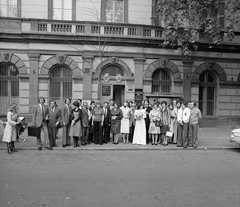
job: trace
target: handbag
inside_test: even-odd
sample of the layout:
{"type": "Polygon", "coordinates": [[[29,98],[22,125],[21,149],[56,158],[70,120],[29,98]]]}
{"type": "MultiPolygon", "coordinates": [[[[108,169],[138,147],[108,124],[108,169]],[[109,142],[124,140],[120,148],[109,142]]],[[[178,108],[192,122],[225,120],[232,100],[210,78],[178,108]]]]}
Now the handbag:
{"type": "Polygon", "coordinates": [[[166,136],[171,137],[173,136],[173,132],[169,131],[167,131],[166,134],[166,136]]]}

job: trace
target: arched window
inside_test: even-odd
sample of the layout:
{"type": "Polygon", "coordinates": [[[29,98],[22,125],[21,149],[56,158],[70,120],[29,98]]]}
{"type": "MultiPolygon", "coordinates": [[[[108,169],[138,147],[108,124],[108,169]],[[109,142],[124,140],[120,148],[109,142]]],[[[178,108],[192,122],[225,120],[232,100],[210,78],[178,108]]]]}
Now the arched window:
{"type": "Polygon", "coordinates": [[[64,99],[67,98],[72,98],[72,72],[68,67],[64,66],[58,66],[53,68],[52,68],[50,72],[50,97],[49,95],[50,100],[56,100],[58,104],[62,104],[64,99]]]}
{"type": "Polygon", "coordinates": [[[8,64],[5,63],[1,64],[0,65],[0,114],[5,116],[10,103],[18,103],[19,101],[19,72],[17,68],[12,64],[6,63],[8,64]]]}
{"type": "Polygon", "coordinates": [[[121,74],[121,76],[124,76],[124,72],[123,69],[116,65],[110,65],[106,66],[102,71],[101,76],[102,77],[107,73],[108,73],[110,77],[116,77],[117,74],[121,74]]]}
{"type": "Polygon", "coordinates": [[[211,71],[207,70],[201,74],[199,78],[200,82],[199,87],[199,108],[204,116],[211,116],[215,115],[215,100],[216,88],[217,84],[213,74],[211,71]]]}
{"type": "Polygon", "coordinates": [[[157,69],[159,70],[155,70],[152,76],[152,92],[164,95],[171,94],[171,89],[172,83],[170,75],[168,71],[164,69],[157,69]]]}

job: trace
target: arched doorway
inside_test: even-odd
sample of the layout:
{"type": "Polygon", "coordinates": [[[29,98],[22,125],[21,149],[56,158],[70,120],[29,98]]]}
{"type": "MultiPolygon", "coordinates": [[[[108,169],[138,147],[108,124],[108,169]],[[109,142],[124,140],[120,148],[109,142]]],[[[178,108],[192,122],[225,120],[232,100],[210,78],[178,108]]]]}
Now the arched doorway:
{"type": "Polygon", "coordinates": [[[101,87],[101,95],[100,95],[102,102],[109,101],[109,99],[112,99],[119,103],[121,105],[122,105],[125,99],[125,73],[124,69],[120,66],[116,64],[107,64],[109,65],[105,65],[100,75],[101,87]]]}
{"type": "Polygon", "coordinates": [[[59,106],[62,106],[63,103],[65,98],[72,98],[72,70],[67,67],[68,66],[62,65],[56,65],[58,66],[53,66],[50,70],[49,76],[50,80],[49,95],[49,100],[55,100],[59,106]]]}
{"type": "Polygon", "coordinates": [[[0,115],[2,115],[6,116],[6,113],[10,104],[13,103],[19,103],[19,72],[17,68],[17,67],[10,63],[1,63],[0,66],[0,115]]]}
{"type": "Polygon", "coordinates": [[[204,116],[214,116],[216,113],[216,90],[217,86],[216,75],[214,72],[209,70],[205,70],[200,74],[199,79],[200,83],[199,84],[199,108],[204,116]]]}

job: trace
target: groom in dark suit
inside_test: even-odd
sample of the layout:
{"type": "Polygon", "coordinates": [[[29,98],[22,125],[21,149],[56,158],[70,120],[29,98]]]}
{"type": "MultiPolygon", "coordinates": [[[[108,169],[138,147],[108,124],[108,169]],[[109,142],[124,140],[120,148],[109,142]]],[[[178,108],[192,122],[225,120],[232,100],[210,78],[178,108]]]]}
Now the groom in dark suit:
{"type": "Polygon", "coordinates": [[[111,114],[108,102],[105,102],[103,108],[104,114],[103,129],[103,141],[104,143],[108,143],[110,140],[109,132],[110,130],[110,122],[111,114]]]}
{"type": "Polygon", "coordinates": [[[57,128],[60,123],[61,115],[60,109],[56,106],[56,101],[52,101],[50,102],[49,115],[48,128],[49,136],[50,146],[53,147],[58,147],[56,143],[56,140],[57,128]]]}

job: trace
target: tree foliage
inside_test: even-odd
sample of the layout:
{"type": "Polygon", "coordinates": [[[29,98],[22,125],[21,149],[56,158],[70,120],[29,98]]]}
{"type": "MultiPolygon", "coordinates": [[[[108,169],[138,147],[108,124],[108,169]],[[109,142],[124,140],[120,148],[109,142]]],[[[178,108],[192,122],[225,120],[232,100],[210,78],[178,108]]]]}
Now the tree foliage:
{"type": "Polygon", "coordinates": [[[234,37],[234,32],[236,28],[240,27],[240,0],[158,0],[156,4],[156,18],[158,18],[162,21],[164,42],[162,46],[167,46],[176,47],[185,55],[189,55],[191,50],[197,50],[198,48],[197,37],[200,31],[206,34],[209,40],[210,45],[215,44],[219,44],[222,40],[224,34],[231,42],[234,37]]]}

